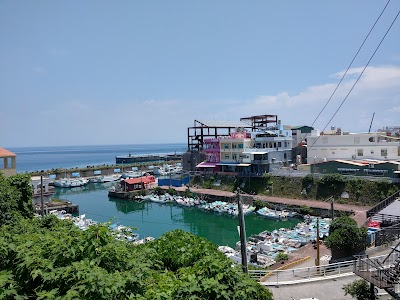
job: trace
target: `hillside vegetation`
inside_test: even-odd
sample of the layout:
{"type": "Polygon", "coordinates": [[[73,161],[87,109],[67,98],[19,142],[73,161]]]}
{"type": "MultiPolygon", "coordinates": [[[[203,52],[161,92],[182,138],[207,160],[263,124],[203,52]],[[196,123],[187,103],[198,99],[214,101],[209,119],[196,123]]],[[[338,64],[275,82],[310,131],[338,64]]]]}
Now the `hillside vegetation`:
{"type": "Polygon", "coordinates": [[[238,186],[245,192],[251,194],[266,195],[298,199],[325,200],[332,196],[339,203],[343,203],[363,205],[373,205],[378,203],[399,190],[400,186],[386,181],[374,181],[358,178],[350,178],[337,174],[333,174],[317,177],[310,175],[302,177],[273,176],[266,174],[265,176],[256,178],[243,177],[239,178],[233,177],[213,175],[214,176],[195,177],[192,182],[193,184],[207,188],[227,190],[233,192],[238,186]],[[348,194],[348,198],[342,198],[343,193],[348,194]]]}

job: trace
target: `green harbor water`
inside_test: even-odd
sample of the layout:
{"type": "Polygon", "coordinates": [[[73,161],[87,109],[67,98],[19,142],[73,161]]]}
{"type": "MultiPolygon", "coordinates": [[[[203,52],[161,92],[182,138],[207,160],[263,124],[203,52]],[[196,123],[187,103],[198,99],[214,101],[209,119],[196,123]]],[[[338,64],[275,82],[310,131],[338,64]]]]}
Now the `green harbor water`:
{"type": "MultiPolygon", "coordinates": [[[[57,188],[53,198],[67,200],[79,205],[79,212],[87,217],[99,222],[104,222],[111,221],[123,225],[136,227],[141,238],[148,236],[159,237],[164,233],[176,229],[181,229],[190,232],[207,239],[218,245],[227,245],[233,247],[239,239],[238,230],[238,218],[231,217],[227,215],[203,211],[195,207],[188,208],[179,206],[175,204],[160,204],[148,201],[139,203],[115,198],[109,198],[107,189],[111,184],[89,184],[83,187],[68,189],[63,189],[57,188]]],[[[254,213],[245,217],[246,233],[246,237],[267,230],[271,231],[280,228],[292,228],[302,220],[298,219],[290,219],[286,221],[276,221],[263,218],[254,213]]]]}

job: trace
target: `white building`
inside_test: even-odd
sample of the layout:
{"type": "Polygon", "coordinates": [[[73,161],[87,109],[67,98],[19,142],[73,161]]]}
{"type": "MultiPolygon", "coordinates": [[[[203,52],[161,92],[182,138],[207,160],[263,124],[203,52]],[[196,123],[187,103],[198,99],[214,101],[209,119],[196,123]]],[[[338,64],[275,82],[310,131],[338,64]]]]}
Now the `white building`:
{"type": "Polygon", "coordinates": [[[257,173],[262,174],[270,171],[270,169],[285,166],[292,161],[292,130],[284,130],[280,123],[277,127],[251,133],[254,146],[243,152],[243,163],[251,163],[252,173],[257,173]]]}
{"type": "Polygon", "coordinates": [[[318,130],[313,130],[310,136],[307,137],[307,162],[311,164],[325,161],[336,160],[363,160],[368,159],[394,161],[400,161],[400,138],[388,136],[380,132],[368,133],[349,133],[338,130],[336,134],[320,134],[318,130]]]}

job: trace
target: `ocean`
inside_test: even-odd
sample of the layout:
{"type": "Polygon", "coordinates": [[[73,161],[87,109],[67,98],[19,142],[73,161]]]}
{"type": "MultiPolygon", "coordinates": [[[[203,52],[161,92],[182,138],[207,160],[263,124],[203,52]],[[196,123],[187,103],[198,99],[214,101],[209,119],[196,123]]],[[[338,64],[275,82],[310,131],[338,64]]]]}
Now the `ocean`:
{"type": "Polygon", "coordinates": [[[133,155],[162,154],[184,153],[187,149],[187,144],[181,143],[172,143],[170,144],[144,144],[122,145],[106,145],[84,146],[69,146],[47,147],[7,147],[7,150],[14,152],[17,156],[16,161],[17,172],[20,173],[47,170],[54,168],[65,168],[82,167],[107,164],[115,164],[115,156],[132,154],[133,155]]]}

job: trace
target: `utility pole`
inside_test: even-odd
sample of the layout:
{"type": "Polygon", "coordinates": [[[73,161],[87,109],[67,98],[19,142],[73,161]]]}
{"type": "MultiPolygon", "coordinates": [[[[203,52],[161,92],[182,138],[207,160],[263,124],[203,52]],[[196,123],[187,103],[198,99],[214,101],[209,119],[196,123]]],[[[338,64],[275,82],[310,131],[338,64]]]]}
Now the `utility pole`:
{"type": "Polygon", "coordinates": [[[317,219],[317,241],[316,239],[317,245],[317,257],[315,262],[316,266],[319,266],[320,264],[320,245],[319,228],[319,216],[317,219]]]}
{"type": "Polygon", "coordinates": [[[41,175],[40,177],[40,181],[41,197],[41,215],[43,218],[44,214],[44,208],[43,193],[43,175],[41,175]]]}
{"type": "Polygon", "coordinates": [[[333,201],[334,203],[334,197],[332,196],[330,197],[331,203],[331,218],[333,222],[334,216],[334,206],[333,201]]]}
{"type": "Polygon", "coordinates": [[[243,212],[242,207],[241,197],[239,188],[237,188],[237,192],[238,212],[239,221],[240,233],[241,253],[242,263],[243,272],[247,274],[248,272],[247,261],[246,240],[245,224],[243,212]]]}

